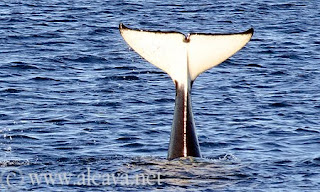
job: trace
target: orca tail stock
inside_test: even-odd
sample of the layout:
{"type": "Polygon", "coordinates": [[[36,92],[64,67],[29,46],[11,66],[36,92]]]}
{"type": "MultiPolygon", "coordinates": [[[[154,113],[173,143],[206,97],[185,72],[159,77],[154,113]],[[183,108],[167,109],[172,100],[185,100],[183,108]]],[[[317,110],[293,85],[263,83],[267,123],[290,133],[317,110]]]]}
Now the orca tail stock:
{"type": "Polygon", "coordinates": [[[168,159],[191,156],[196,157],[201,157],[200,149],[196,133],[191,104],[191,90],[193,81],[202,73],[207,70],[218,65],[233,55],[249,42],[253,34],[253,28],[241,33],[225,34],[192,33],[187,35],[177,32],[150,31],[131,29],[120,23],[119,28],[121,34],[126,43],[143,58],[169,75],[175,84],[176,88],[175,108],[168,153],[168,159]]]}

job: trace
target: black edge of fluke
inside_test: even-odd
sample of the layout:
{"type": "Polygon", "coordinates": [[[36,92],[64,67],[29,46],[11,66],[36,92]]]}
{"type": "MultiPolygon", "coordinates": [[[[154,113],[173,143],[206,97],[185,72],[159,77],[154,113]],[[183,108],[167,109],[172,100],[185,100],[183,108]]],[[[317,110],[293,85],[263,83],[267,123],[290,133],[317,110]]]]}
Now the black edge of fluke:
{"type": "Polygon", "coordinates": [[[149,32],[164,33],[179,33],[184,35],[185,37],[185,41],[188,42],[188,37],[192,35],[231,35],[252,34],[253,36],[254,30],[253,28],[248,29],[247,31],[235,33],[190,33],[187,35],[184,34],[176,31],[157,31],[149,30],[145,30],[130,28],[126,26],[122,23],[119,24],[119,29],[120,31],[124,29],[124,30],[128,30],[143,31],[149,32]]]}
{"type": "Polygon", "coordinates": [[[123,24],[124,23],[120,23],[119,26],[119,30],[124,29],[130,29],[123,24]]]}
{"type": "Polygon", "coordinates": [[[252,28],[250,28],[250,29],[242,33],[245,34],[253,34],[254,33],[254,29],[252,28]]]}
{"type": "Polygon", "coordinates": [[[141,31],[147,32],[160,33],[164,33],[162,34],[169,33],[176,33],[181,34],[185,36],[184,34],[176,31],[168,31],[152,30],[139,29],[135,28],[130,28],[126,26],[122,23],[121,24],[120,22],[119,27],[120,32],[122,29],[128,30],[141,31]]]}
{"type": "Polygon", "coordinates": [[[239,35],[252,34],[253,36],[254,30],[255,29],[251,28],[247,30],[247,31],[235,33],[190,33],[190,35],[213,35],[217,36],[222,35],[239,35]]]}

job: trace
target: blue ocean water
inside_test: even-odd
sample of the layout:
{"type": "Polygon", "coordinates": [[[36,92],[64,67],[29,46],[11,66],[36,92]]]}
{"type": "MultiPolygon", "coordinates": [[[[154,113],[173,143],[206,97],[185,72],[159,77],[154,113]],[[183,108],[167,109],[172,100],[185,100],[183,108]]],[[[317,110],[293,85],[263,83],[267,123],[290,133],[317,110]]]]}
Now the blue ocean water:
{"type": "Polygon", "coordinates": [[[320,111],[320,11],[317,1],[225,1],[150,1],[134,0],[109,1],[89,0],[85,1],[67,0],[2,0],[0,4],[0,163],[0,190],[5,191],[224,191],[315,191],[320,190],[320,123],[318,115],[320,111]],[[174,85],[167,75],[142,59],[128,47],[119,34],[118,26],[121,21],[131,27],[153,30],[189,32],[222,33],[241,32],[253,27],[255,31],[253,38],[242,50],[220,65],[199,76],[193,86],[193,110],[203,158],[168,161],[166,157],[173,114],[175,90],[174,85]],[[152,185],[128,185],[111,180],[109,184],[104,184],[99,176],[96,184],[88,181],[90,171],[94,174],[114,174],[118,176],[160,173],[161,184],[152,185]],[[44,177],[39,181],[31,179],[30,175],[45,173],[59,174],[64,173],[72,174],[72,183],[46,183],[44,177]]]}

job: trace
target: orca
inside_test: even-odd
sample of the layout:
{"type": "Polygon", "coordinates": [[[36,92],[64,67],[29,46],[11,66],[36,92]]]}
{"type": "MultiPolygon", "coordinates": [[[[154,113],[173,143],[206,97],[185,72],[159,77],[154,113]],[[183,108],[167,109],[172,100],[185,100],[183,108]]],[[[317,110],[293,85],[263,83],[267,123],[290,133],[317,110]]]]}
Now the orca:
{"type": "Polygon", "coordinates": [[[223,62],[237,52],[249,42],[254,32],[253,28],[241,33],[223,34],[193,33],[186,35],[178,32],[170,31],[151,31],[127,28],[124,24],[120,23],[119,27],[120,33],[127,44],[143,58],[168,74],[174,82],[176,89],[174,115],[167,158],[170,160],[175,158],[192,156],[193,157],[201,157],[201,154],[193,117],[191,102],[191,94],[192,84],[199,75],[205,71],[223,62]]]}

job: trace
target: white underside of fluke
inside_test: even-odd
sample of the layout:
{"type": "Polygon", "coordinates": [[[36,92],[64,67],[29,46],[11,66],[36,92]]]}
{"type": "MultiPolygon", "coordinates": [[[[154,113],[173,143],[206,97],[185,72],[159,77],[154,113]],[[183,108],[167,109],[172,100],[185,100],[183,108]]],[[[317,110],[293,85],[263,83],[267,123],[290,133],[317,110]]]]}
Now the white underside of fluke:
{"type": "Polygon", "coordinates": [[[120,25],[120,30],[121,34],[130,47],[148,61],[159,68],[168,73],[172,80],[185,84],[190,83],[187,81],[194,81],[199,74],[221,63],[238,51],[249,41],[253,33],[253,28],[243,33],[229,34],[191,34],[187,36],[177,32],[170,32],[148,31],[130,29],[121,24],[120,25]]]}

